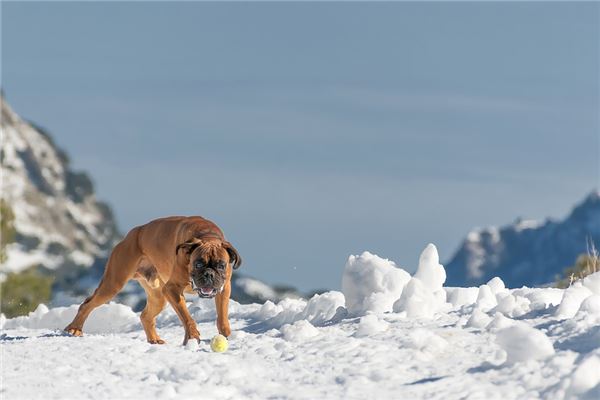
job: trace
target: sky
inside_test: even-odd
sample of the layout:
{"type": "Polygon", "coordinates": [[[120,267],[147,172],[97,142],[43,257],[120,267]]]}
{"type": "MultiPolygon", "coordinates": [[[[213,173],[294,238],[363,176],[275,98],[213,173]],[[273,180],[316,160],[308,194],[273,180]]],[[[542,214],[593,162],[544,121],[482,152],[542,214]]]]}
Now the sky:
{"type": "Polygon", "coordinates": [[[340,287],[343,267],[349,255],[369,250],[413,272],[426,243],[436,243],[442,261],[448,261],[469,231],[475,227],[513,223],[516,218],[563,218],[588,192],[599,186],[600,3],[140,3],[2,3],[1,86],[14,111],[48,130],[60,147],[69,153],[74,168],[90,172],[99,198],[111,204],[122,232],[155,218],[170,215],[201,215],[219,224],[245,260],[240,272],[269,282],[296,286],[304,290],[340,287]]]}

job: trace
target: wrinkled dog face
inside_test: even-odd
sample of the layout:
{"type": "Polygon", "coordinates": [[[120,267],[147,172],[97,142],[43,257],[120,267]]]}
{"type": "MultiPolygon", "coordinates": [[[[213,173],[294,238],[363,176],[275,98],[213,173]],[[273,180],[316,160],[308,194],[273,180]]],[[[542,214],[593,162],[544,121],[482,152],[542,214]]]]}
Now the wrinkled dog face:
{"type": "Polygon", "coordinates": [[[177,254],[183,250],[189,259],[189,265],[191,286],[200,296],[208,298],[213,297],[222,291],[228,279],[231,275],[231,268],[236,269],[241,265],[242,261],[240,256],[236,249],[227,241],[215,240],[209,240],[205,241],[197,238],[193,238],[178,245],[175,252],[177,254]]]}
{"type": "Polygon", "coordinates": [[[203,246],[199,246],[192,254],[190,258],[192,288],[197,292],[200,297],[211,298],[222,291],[226,281],[229,258],[227,253],[221,246],[213,249],[202,249],[203,246]]]}

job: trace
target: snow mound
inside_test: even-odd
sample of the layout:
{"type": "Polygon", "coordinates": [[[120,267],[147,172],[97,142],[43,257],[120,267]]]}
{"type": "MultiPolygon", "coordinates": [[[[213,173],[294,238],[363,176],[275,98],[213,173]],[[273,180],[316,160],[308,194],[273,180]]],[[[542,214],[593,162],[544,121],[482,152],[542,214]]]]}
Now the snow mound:
{"type": "Polygon", "coordinates": [[[486,327],[486,329],[492,332],[497,332],[503,329],[513,326],[517,322],[512,319],[508,318],[498,311],[494,316],[492,320],[486,327]]]}
{"type": "Polygon", "coordinates": [[[413,277],[420,280],[430,291],[435,292],[441,290],[446,278],[446,273],[444,267],[439,262],[439,256],[435,244],[429,243],[420,255],[418,268],[413,277]]]}
{"type": "Polygon", "coordinates": [[[448,345],[448,343],[445,339],[433,332],[429,330],[421,329],[417,329],[410,333],[409,338],[408,346],[415,349],[419,350],[423,352],[434,353],[438,353],[445,349],[448,345]]]}
{"type": "Polygon", "coordinates": [[[583,278],[583,286],[584,286],[589,289],[595,294],[600,294],[600,271],[598,271],[583,278]]]}
{"type": "Polygon", "coordinates": [[[543,310],[551,306],[555,306],[560,304],[562,300],[564,291],[563,289],[551,288],[537,288],[533,289],[524,287],[524,288],[513,290],[512,294],[516,296],[520,296],[524,297],[530,301],[530,310],[543,310]]]}
{"type": "Polygon", "coordinates": [[[342,292],[335,291],[331,291],[321,294],[316,294],[309,300],[302,312],[298,314],[295,318],[308,320],[315,325],[321,325],[326,322],[331,320],[345,305],[345,298],[342,292]]]}
{"type": "Polygon", "coordinates": [[[600,356],[597,351],[596,354],[590,354],[581,362],[573,373],[567,393],[569,398],[599,398],[596,396],[600,395],[600,356]]]}
{"type": "Polygon", "coordinates": [[[436,247],[432,244],[429,244],[422,253],[419,260],[419,266],[414,276],[408,283],[402,292],[401,296],[393,305],[393,312],[405,312],[407,317],[412,318],[416,317],[431,318],[435,313],[447,308],[446,297],[446,293],[442,286],[446,278],[446,274],[443,267],[439,262],[439,258],[436,247]]]}
{"type": "Polygon", "coordinates": [[[319,335],[319,330],[316,328],[309,322],[305,320],[300,320],[291,324],[287,324],[281,327],[280,332],[282,333],[282,337],[287,341],[299,342],[308,339],[312,338],[319,335]]]}
{"type": "Polygon", "coordinates": [[[264,321],[267,326],[277,329],[286,324],[291,324],[299,320],[307,305],[306,301],[299,299],[292,299],[286,298],[279,302],[274,308],[270,305],[265,308],[265,305],[259,309],[255,315],[264,321]],[[260,317],[267,317],[268,314],[272,314],[276,312],[276,314],[266,320],[260,317]]]}
{"type": "Polygon", "coordinates": [[[372,336],[380,332],[382,332],[388,329],[389,325],[386,321],[379,319],[375,314],[370,314],[360,318],[357,330],[354,334],[355,337],[363,337],[372,336]]]}
{"type": "Polygon", "coordinates": [[[451,288],[445,288],[447,295],[447,301],[452,304],[453,308],[457,309],[463,306],[472,304],[476,302],[479,292],[479,288],[475,287],[462,288],[458,287],[453,287],[451,288]]]}
{"type": "Polygon", "coordinates": [[[499,277],[495,277],[488,281],[486,285],[491,289],[494,294],[497,294],[506,291],[506,288],[504,283],[499,277]]]}
{"type": "Polygon", "coordinates": [[[544,333],[523,323],[520,323],[498,331],[496,341],[506,353],[506,364],[513,364],[519,362],[530,360],[538,360],[546,358],[554,354],[554,349],[551,341],[544,333]]]}
{"type": "Polygon", "coordinates": [[[497,300],[495,295],[491,288],[486,284],[480,286],[476,303],[478,307],[485,311],[489,311],[497,305],[497,300]]]}
{"type": "Polygon", "coordinates": [[[525,314],[530,311],[530,301],[526,298],[521,296],[517,296],[513,294],[501,292],[500,294],[496,295],[496,298],[498,303],[496,307],[491,311],[499,312],[510,317],[519,317],[525,314]]]}
{"type": "Polygon", "coordinates": [[[410,279],[410,275],[401,268],[396,267],[395,263],[391,261],[365,251],[359,256],[351,255],[345,266],[342,278],[342,291],[345,297],[346,307],[350,315],[359,316],[364,315],[368,312],[380,313],[392,311],[394,302],[401,296],[404,287],[410,279]]]}
{"type": "Polygon", "coordinates": [[[585,299],[594,293],[587,287],[583,286],[581,282],[577,282],[565,290],[560,304],[556,311],[556,316],[560,318],[572,318],[577,312],[585,299]]]}
{"type": "Polygon", "coordinates": [[[594,315],[600,318],[600,295],[596,294],[589,296],[582,302],[578,312],[583,312],[594,315]]]}
{"type": "Polygon", "coordinates": [[[488,315],[479,309],[475,308],[472,313],[470,317],[467,321],[466,326],[479,329],[484,329],[490,323],[491,319],[488,315]]]}
{"type": "Polygon", "coordinates": [[[335,291],[331,291],[321,294],[316,294],[307,302],[300,299],[284,299],[277,304],[267,301],[255,312],[251,316],[259,320],[264,321],[267,326],[273,328],[278,329],[284,325],[291,324],[304,319],[314,325],[319,326],[331,320],[337,315],[345,315],[345,297],[341,292],[335,291]]]}
{"type": "MultiPolygon", "coordinates": [[[[85,323],[85,331],[91,333],[102,333],[122,331],[139,325],[139,318],[137,314],[132,311],[130,307],[124,305],[110,302],[95,309],[85,323]]],[[[16,329],[20,328],[33,329],[39,329],[62,330],[70,323],[76,314],[78,309],[78,305],[73,305],[69,307],[60,307],[49,310],[44,304],[40,304],[35,311],[31,312],[28,316],[24,316],[6,320],[3,325],[2,329],[16,329]]]]}

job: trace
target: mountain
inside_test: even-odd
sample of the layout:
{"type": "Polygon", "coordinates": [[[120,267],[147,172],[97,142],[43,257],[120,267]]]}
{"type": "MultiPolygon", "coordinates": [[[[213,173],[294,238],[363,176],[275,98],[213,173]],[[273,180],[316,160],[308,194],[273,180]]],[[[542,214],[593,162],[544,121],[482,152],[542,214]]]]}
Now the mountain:
{"type": "MultiPolygon", "coordinates": [[[[4,96],[0,96],[2,141],[0,160],[2,175],[2,199],[6,201],[14,213],[16,234],[15,242],[7,246],[7,260],[0,266],[0,273],[17,272],[33,267],[54,278],[52,305],[66,305],[80,301],[96,287],[104,270],[107,258],[112,248],[121,238],[115,219],[109,206],[97,199],[91,178],[85,173],[71,168],[67,154],[55,145],[51,137],[45,130],[19,117],[5,100],[4,96]]],[[[232,298],[242,303],[277,301],[285,297],[300,297],[295,288],[271,286],[252,278],[236,274],[232,283],[232,298]]],[[[138,284],[131,282],[117,300],[139,309],[144,304],[145,295],[138,284]]]]}
{"type": "Polygon", "coordinates": [[[593,191],[562,221],[547,220],[542,222],[519,220],[512,224],[500,228],[492,227],[471,231],[446,267],[448,277],[447,284],[452,286],[477,285],[484,283],[495,276],[500,276],[509,287],[528,286],[539,286],[555,281],[557,276],[561,275],[566,267],[573,265],[578,255],[586,252],[590,243],[600,246],[600,191],[593,191]]]}
{"type": "Polygon", "coordinates": [[[1,114],[2,144],[0,159],[2,174],[2,197],[13,211],[15,217],[16,241],[7,246],[7,260],[2,266],[2,272],[17,272],[32,266],[54,271],[53,274],[72,278],[83,270],[96,266],[100,268],[112,247],[120,237],[114,217],[108,205],[96,199],[92,182],[87,174],[72,169],[66,153],[57,148],[50,136],[41,128],[20,118],[1,96],[1,114]]]}

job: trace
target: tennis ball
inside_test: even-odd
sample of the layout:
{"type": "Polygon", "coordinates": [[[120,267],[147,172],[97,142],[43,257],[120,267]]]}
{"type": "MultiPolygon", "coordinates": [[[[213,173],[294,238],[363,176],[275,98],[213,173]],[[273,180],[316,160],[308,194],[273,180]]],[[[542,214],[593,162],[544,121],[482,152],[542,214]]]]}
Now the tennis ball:
{"type": "Polygon", "coordinates": [[[215,352],[225,352],[228,348],[228,342],[226,337],[220,334],[216,334],[212,339],[210,343],[211,349],[215,352]]]}

